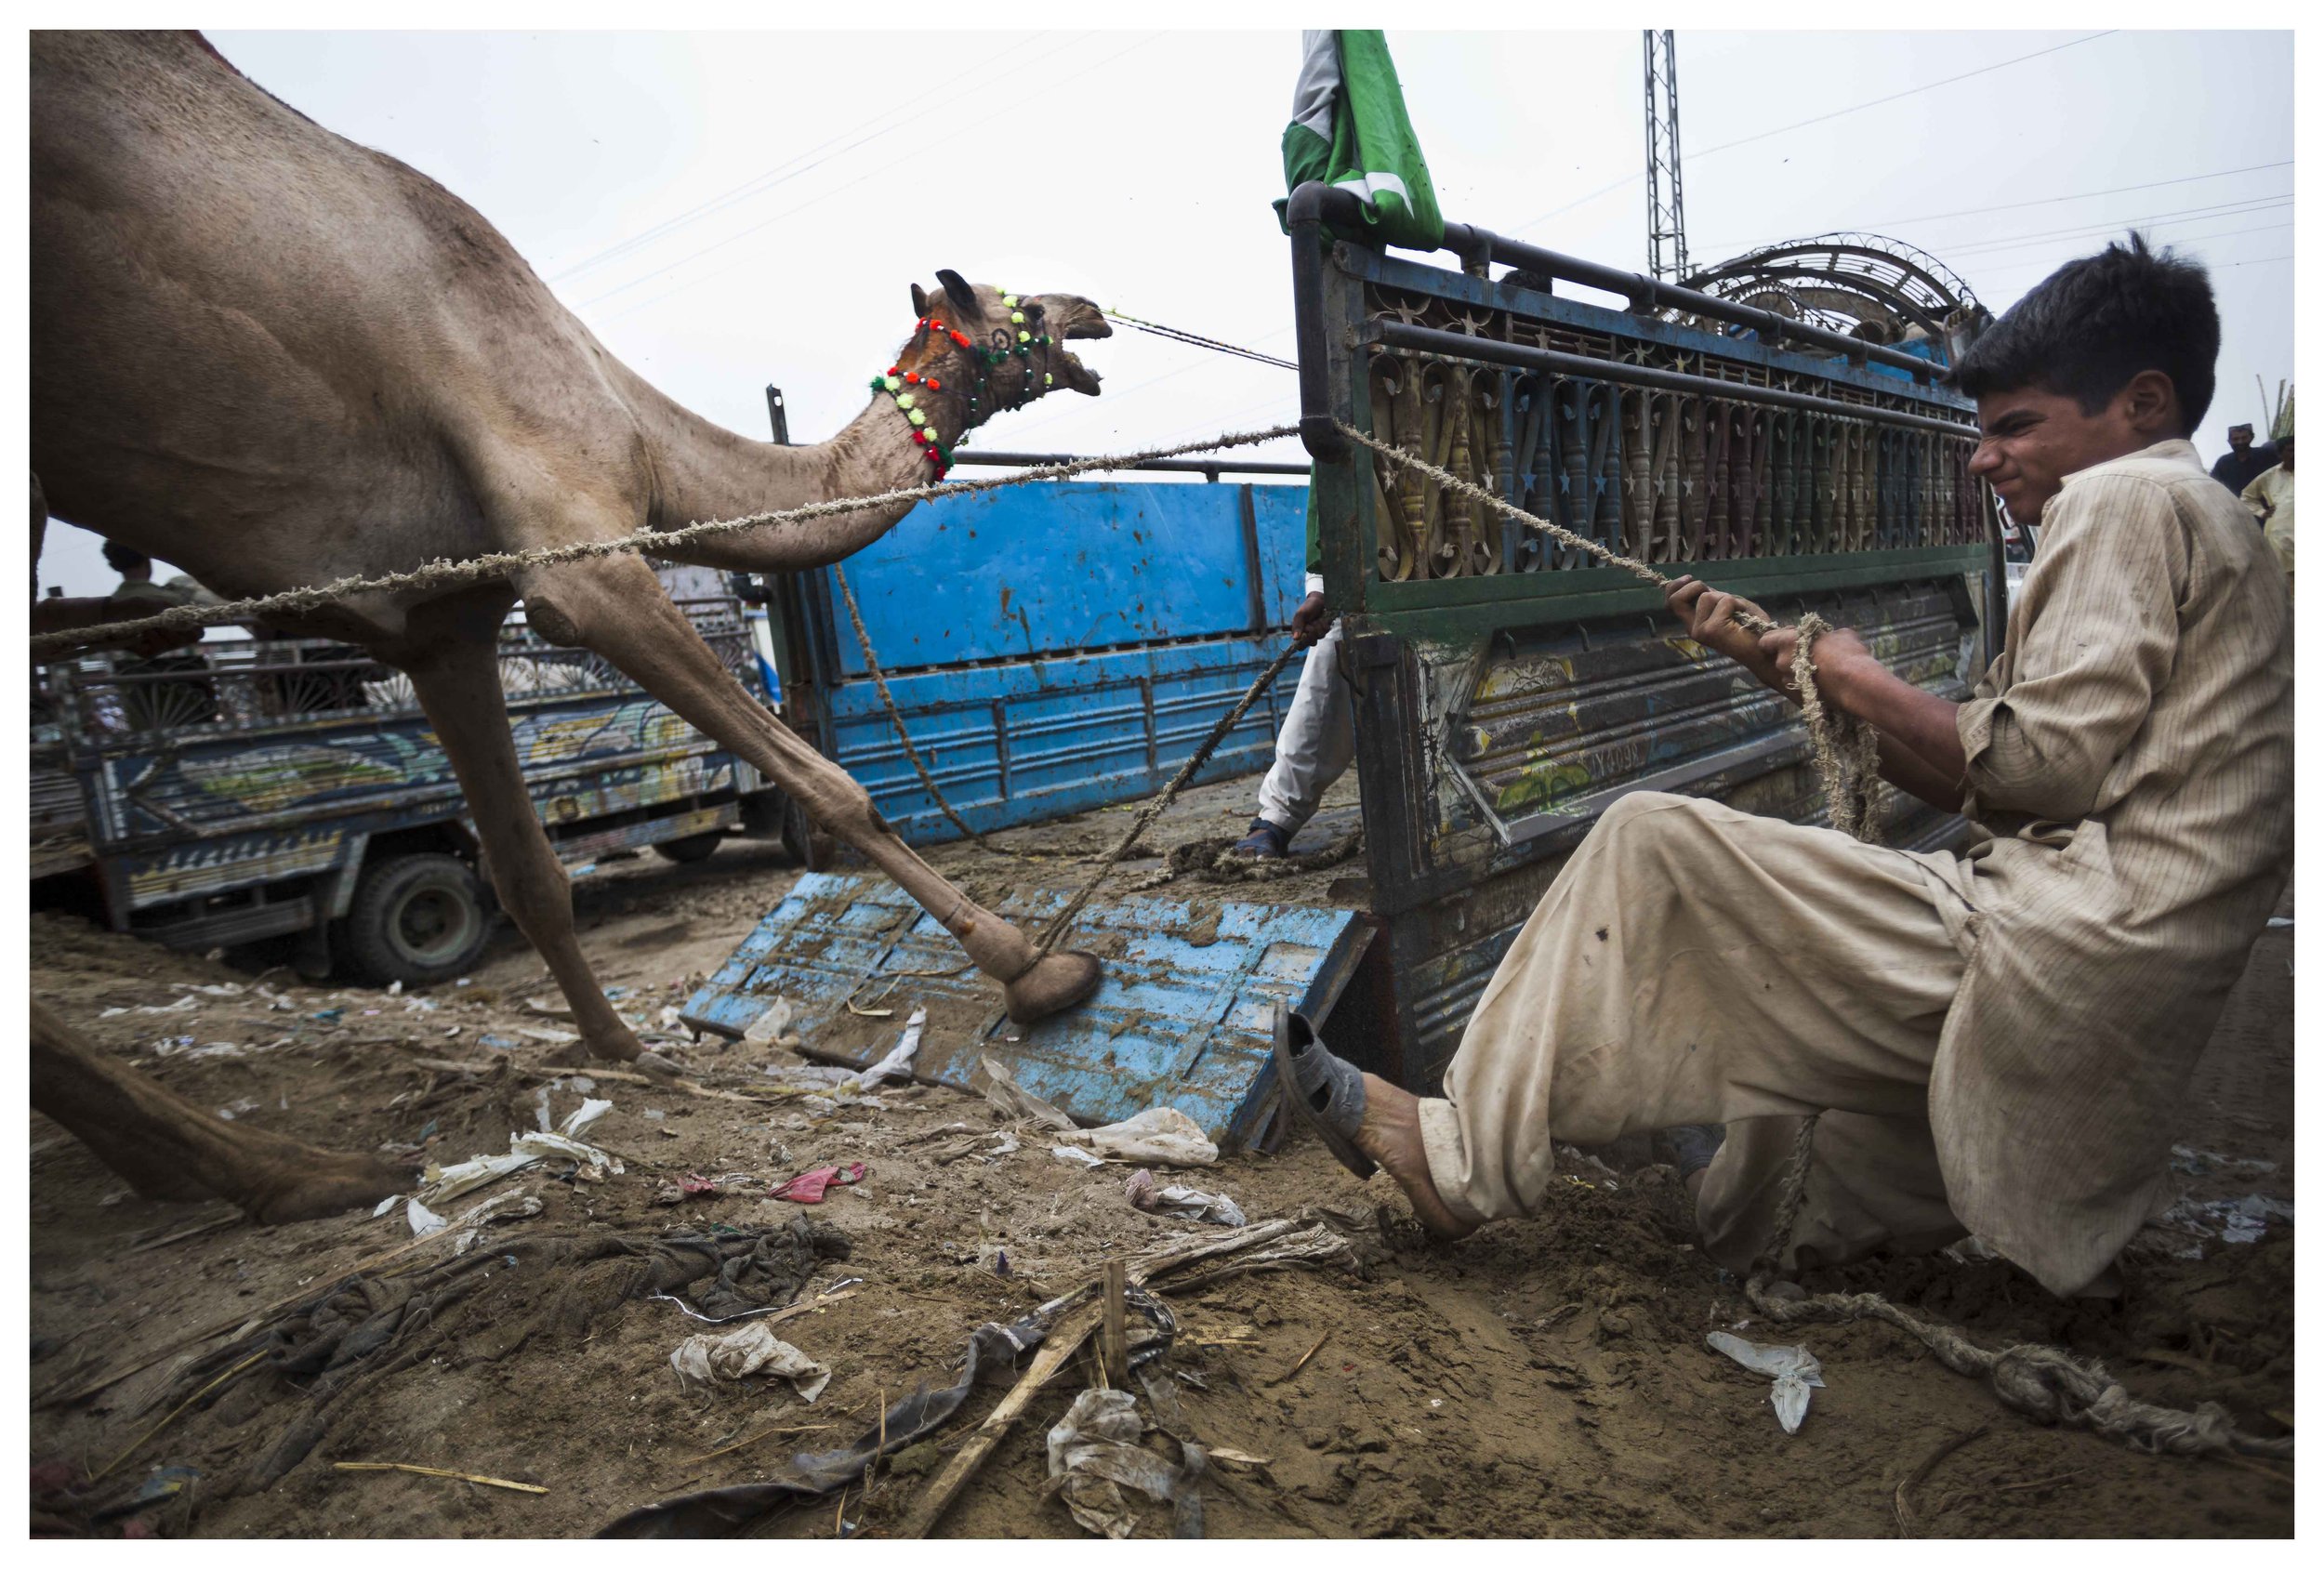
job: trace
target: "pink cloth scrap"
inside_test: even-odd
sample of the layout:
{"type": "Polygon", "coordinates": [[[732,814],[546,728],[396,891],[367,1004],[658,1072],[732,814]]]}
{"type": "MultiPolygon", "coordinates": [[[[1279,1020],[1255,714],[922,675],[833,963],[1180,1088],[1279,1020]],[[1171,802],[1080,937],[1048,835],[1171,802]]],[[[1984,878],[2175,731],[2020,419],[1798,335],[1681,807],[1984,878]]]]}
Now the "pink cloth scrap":
{"type": "Polygon", "coordinates": [[[795,1176],[772,1190],[770,1197],[811,1205],[822,1203],[830,1188],[852,1185],[862,1180],[866,1173],[866,1167],[860,1161],[844,1168],[835,1166],[818,1167],[795,1176]]]}

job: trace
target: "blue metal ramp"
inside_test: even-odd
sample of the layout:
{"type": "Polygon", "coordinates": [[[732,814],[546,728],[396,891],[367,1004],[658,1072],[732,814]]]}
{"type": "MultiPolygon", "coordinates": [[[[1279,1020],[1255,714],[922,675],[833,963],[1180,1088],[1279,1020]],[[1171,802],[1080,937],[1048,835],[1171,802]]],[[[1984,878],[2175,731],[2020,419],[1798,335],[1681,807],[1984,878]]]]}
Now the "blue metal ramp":
{"type": "MultiPolygon", "coordinates": [[[[998,990],[968,966],[951,936],[895,885],[879,877],[808,873],[689,1001],[682,1016],[695,1028],[738,1039],[782,997],[809,1055],[862,1068],[891,1048],[913,1008],[930,1012],[915,1067],[918,1079],[966,1088],[983,1055],[1005,1063],[1020,1085],[1091,1127],[1165,1104],[1184,1112],[1221,1148],[1270,1148],[1278,1140],[1270,1050],[1273,1005],[1279,999],[1320,1021],[1344,988],[1371,937],[1370,926],[1351,910],[1135,894],[1092,905],[1079,919],[1071,944],[1099,954],[1106,968],[1100,992],[1082,1007],[1026,1028],[1007,1020],[998,990]]],[[[1010,896],[997,911],[1029,930],[1065,903],[1063,891],[1040,890],[1010,896]]]]}

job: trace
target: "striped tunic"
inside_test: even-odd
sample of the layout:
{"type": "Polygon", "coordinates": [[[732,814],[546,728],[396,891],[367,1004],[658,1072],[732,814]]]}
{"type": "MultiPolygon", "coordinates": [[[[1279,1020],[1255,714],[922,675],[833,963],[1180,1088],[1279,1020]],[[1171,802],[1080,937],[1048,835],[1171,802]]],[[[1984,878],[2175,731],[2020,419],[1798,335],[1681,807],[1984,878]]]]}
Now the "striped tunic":
{"type": "Polygon", "coordinates": [[[1931,1082],[1930,1111],[1948,1197],[1961,1220],[2056,1290],[2073,1290],[2103,1270],[2147,1217],[2162,1180],[2193,1068],[2290,874],[2293,773],[2290,600],[2282,567],[2235,496],[2206,476],[2189,442],[2174,440],[2072,475],[2044,510],[2040,545],[2010,615],[2007,646],[1957,717],[1968,761],[1964,811],[1979,835],[1948,876],[1972,909],[1955,936],[1967,968],[1945,1025],[1931,1082]]]}

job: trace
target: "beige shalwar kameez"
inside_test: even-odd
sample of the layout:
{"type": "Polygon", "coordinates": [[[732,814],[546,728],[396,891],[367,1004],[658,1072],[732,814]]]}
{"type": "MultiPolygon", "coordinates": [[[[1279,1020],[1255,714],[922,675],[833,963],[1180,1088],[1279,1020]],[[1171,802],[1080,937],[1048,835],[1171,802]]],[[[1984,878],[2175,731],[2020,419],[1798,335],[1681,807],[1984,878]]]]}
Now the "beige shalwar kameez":
{"type": "Polygon", "coordinates": [[[1595,1144],[1632,1131],[1709,1121],[1730,1125],[1699,1201],[1706,1244],[1723,1262],[1743,1268],[1760,1249],[1800,1117],[1820,1112],[1805,1207],[1789,1246],[1835,1263],[1882,1245],[1925,1249],[1974,1232],[2062,1295],[2092,1283],[2150,1212],[2192,1068],[2289,874],[2291,798],[2290,604],[2279,564],[2242,508],[2176,440],[2073,475],[2045,510],[2041,545],[2011,613],[2007,648],[1958,713],[1973,842],[1962,853],[1910,854],[1682,797],[1638,794],[1610,809],[1552,887],[1496,972],[1421,1122],[1433,1182],[1454,1213],[1477,1220],[1536,1210],[1549,1193],[1553,1140],[1595,1144]]]}

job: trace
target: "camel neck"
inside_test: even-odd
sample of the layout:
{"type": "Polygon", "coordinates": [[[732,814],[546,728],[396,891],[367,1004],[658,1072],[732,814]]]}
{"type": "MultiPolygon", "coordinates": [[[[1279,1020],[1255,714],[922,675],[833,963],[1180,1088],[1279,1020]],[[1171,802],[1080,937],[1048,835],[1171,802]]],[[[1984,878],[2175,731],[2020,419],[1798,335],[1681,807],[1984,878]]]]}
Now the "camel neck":
{"type": "MultiPolygon", "coordinates": [[[[937,468],[910,435],[914,428],[886,391],[871,395],[857,416],[827,442],[792,447],[748,440],[686,409],[632,375],[627,393],[651,453],[655,487],[649,518],[654,528],[669,531],[706,521],[922,485],[933,481],[937,468]]],[[[712,564],[777,572],[819,565],[853,552],[892,527],[910,508],[908,503],[784,525],[706,554],[688,547],[675,559],[715,560],[712,564]]],[[[966,396],[947,389],[931,398],[925,411],[948,452],[964,426],[966,396]]]]}

